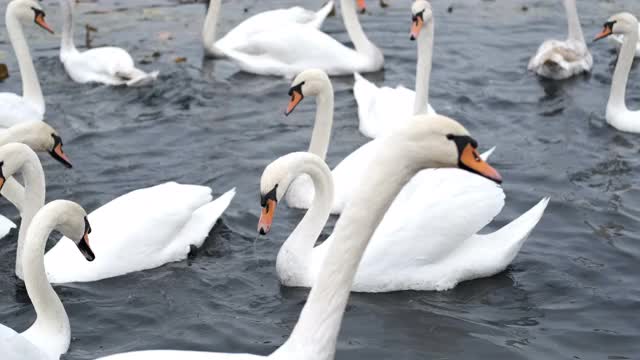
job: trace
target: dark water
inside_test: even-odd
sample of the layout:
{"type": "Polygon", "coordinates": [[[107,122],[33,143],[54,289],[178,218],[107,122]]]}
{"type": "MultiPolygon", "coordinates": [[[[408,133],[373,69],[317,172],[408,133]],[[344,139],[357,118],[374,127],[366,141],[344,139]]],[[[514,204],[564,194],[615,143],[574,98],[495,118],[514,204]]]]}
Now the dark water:
{"type": "MultiPolygon", "coordinates": [[[[499,145],[492,162],[504,175],[507,205],[490,230],[516,217],[547,195],[553,197],[545,216],[508,270],[491,278],[465,283],[448,292],[407,292],[375,295],[353,294],[338,343],[337,359],[640,359],[640,136],[616,132],[603,119],[614,56],[608,43],[591,45],[595,63],[592,75],[563,82],[540,81],[526,71],[527,61],[545,37],[565,37],[566,25],[560,1],[467,1],[435,1],[436,43],[431,91],[434,108],[463,122],[484,145],[499,145]]],[[[56,286],[72,322],[73,341],[65,359],[81,360],[129,350],[168,348],[269,354],[289,335],[307,295],[307,290],[280,288],[273,263],[279,247],[303,212],[282,208],[271,236],[256,241],[259,175],[268,162],[288,152],[307,149],[314,109],[311,100],[286,119],[282,114],[287,101],[288,80],[243,74],[227,61],[203,62],[199,36],[205,6],[166,0],[122,0],[80,4],[78,23],[98,26],[93,45],[116,44],[130,50],[136,60],[151,61],[145,68],[161,70],[161,80],[151,88],[135,89],[77,85],[68,79],[58,59],[58,39],[38,30],[27,32],[48,105],[47,118],[62,134],[75,167],[67,171],[47,157],[43,159],[48,182],[48,200],[63,198],[78,201],[91,211],[124,192],[170,180],[212,186],[217,195],[236,185],[239,193],[200,251],[190,260],[95,283],[56,286]],[[173,40],[161,40],[157,33],[171,31],[173,40]],[[185,56],[188,62],[176,64],[174,58],[185,56]]],[[[370,13],[361,19],[368,34],[386,53],[385,71],[369,76],[378,83],[414,85],[415,44],[408,40],[410,1],[394,1],[384,10],[370,0],[370,13]]],[[[35,316],[22,285],[13,277],[16,232],[0,247],[0,322],[21,331],[27,327],[35,316]]],[[[351,92],[352,78],[334,78],[337,102],[335,129],[328,160],[332,166],[367,140],[357,130],[356,105],[351,92]]],[[[596,1],[580,1],[579,8],[586,37],[593,37],[610,14],[626,9],[640,15],[640,3],[634,0],[596,1]]],[[[224,2],[223,33],[248,15],[297,2],[236,0],[224,2]]],[[[1,91],[21,90],[14,57],[2,32],[0,60],[9,64],[12,77],[0,86],[1,91]]],[[[628,104],[640,108],[640,69],[634,68],[629,85],[628,104]]],[[[339,17],[327,20],[324,29],[344,42],[348,40],[339,17]]],[[[51,25],[60,30],[58,2],[44,1],[51,25]]],[[[0,211],[16,219],[15,211],[1,200],[0,211]]],[[[312,8],[321,6],[322,1],[298,1],[312,8]]],[[[79,28],[75,39],[82,39],[84,31],[79,28]]]]}

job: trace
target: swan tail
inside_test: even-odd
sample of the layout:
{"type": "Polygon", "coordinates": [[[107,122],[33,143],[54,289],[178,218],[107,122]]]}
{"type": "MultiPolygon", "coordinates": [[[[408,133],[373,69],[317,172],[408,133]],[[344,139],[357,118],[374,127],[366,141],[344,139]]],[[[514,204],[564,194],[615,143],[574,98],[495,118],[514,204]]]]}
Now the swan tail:
{"type": "Polygon", "coordinates": [[[147,73],[139,69],[135,68],[129,72],[125,74],[118,73],[118,76],[124,79],[127,79],[126,84],[129,87],[136,87],[145,86],[150,84],[156,80],[159,74],[159,71],[154,71],[150,73],[147,73]]]}
{"type": "Polygon", "coordinates": [[[491,264],[492,269],[486,269],[491,272],[488,276],[504,270],[515,258],[532,231],[536,227],[543,215],[548,205],[550,198],[546,197],[525,213],[500,229],[490,234],[473,236],[472,240],[477,247],[485,249],[483,254],[480,255],[491,264]]]}
{"type": "Polygon", "coordinates": [[[366,120],[369,118],[369,113],[374,103],[376,97],[375,94],[379,90],[377,86],[358,73],[354,73],[354,80],[355,78],[353,89],[354,96],[358,107],[359,127],[359,131],[364,135],[370,138],[376,138],[377,132],[372,126],[371,122],[366,120]]]}
{"type": "Polygon", "coordinates": [[[230,204],[236,193],[236,189],[233,188],[218,198],[204,205],[196,210],[183,230],[184,235],[187,237],[187,246],[193,245],[197,247],[200,247],[215,224],[230,204]]]}
{"type": "Polygon", "coordinates": [[[311,24],[310,25],[318,29],[320,29],[326,19],[330,14],[335,13],[335,5],[333,0],[330,0],[319,10],[315,13],[315,17],[313,21],[309,23],[311,24]]]}
{"type": "Polygon", "coordinates": [[[485,161],[487,161],[491,155],[492,155],[496,148],[496,146],[494,146],[488,150],[480,155],[481,158],[485,161]]]}

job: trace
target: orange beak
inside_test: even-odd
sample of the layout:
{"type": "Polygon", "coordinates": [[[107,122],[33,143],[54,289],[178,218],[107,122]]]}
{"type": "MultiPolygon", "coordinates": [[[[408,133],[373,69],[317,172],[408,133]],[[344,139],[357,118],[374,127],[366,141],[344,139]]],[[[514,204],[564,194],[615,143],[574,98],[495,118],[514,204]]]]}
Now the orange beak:
{"type": "Polygon", "coordinates": [[[262,235],[266,235],[270,231],[274,216],[277,203],[274,199],[267,199],[266,206],[262,208],[262,210],[258,225],[258,232],[262,235]]]}
{"type": "Polygon", "coordinates": [[[357,7],[359,12],[361,13],[365,13],[366,11],[366,4],[365,0],[357,0],[357,7]]]}
{"type": "Polygon", "coordinates": [[[0,189],[1,191],[5,183],[5,178],[2,176],[0,176],[0,189]]]}
{"type": "Polygon", "coordinates": [[[410,39],[412,40],[416,40],[423,26],[423,22],[424,22],[422,18],[418,16],[415,17],[417,18],[413,21],[410,34],[410,39]]]}
{"type": "Polygon", "coordinates": [[[285,111],[285,115],[289,115],[303,99],[303,95],[297,91],[293,91],[291,94],[291,99],[287,107],[287,110],[285,111]]]}
{"type": "Polygon", "coordinates": [[[612,29],[606,26],[605,26],[601,32],[597,35],[596,36],[593,41],[596,41],[602,39],[611,35],[612,33],[612,29]]]}
{"type": "Polygon", "coordinates": [[[498,171],[491,167],[487,162],[483,161],[477,152],[476,149],[471,146],[471,144],[467,144],[462,153],[459,160],[460,164],[460,168],[464,169],[482,176],[491,180],[499,184],[502,183],[502,178],[498,171]]]}
{"type": "Polygon", "coordinates": [[[65,167],[69,168],[73,167],[70,160],[67,156],[62,149],[62,145],[61,144],[57,144],[54,148],[53,150],[53,154],[52,154],[56,160],[60,161],[65,167]]]}
{"type": "Polygon", "coordinates": [[[44,15],[40,14],[38,15],[37,15],[35,19],[35,23],[52,34],[54,34],[54,32],[44,19],[44,15]]]}

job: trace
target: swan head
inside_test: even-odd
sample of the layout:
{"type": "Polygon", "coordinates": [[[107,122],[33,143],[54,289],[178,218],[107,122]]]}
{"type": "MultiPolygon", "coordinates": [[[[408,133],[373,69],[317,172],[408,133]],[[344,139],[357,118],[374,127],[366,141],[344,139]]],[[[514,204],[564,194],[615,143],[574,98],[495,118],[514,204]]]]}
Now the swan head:
{"type": "Polygon", "coordinates": [[[55,129],[43,121],[34,121],[32,122],[25,122],[14,126],[8,129],[7,132],[12,141],[19,142],[27,145],[36,152],[47,152],[55,159],[68,168],[72,168],[72,164],[63,149],[63,143],[62,139],[55,129]]]}
{"type": "Polygon", "coordinates": [[[21,171],[22,167],[27,163],[33,163],[39,161],[34,151],[27,145],[20,143],[10,143],[0,147],[0,189],[1,191],[6,180],[21,171]]]}
{"type": "Polygon", "coordinates": [[[406,158],[419,169],[430,168],[457,168],[468,171],[486,178],[497,183],[502,183],[502,177],[496,170],[481,158],[477,150],[478,142],[470,136],[469,132],[460,124],[456,121],[447,117],[439,115],[417,115],[412,118],[406,126],[389,135],[386,139],[387,143],[384,147],[390,152],[398,151],[403,154],[398,158],[406,158]]]}
{"type": "Polygon", "coordinates": [[[96,258],[89,244],[89,235],[91,232],[91,227],[88,220],[86,211],[77,203],[65,200],[57,200],[51,202],[43,207],[41,211],[45,213],[49,216],[56,219],[57,225],[55,229],[74,242],[80,252],[87,261],[92,261],[96,258]]]}
{"type": "Polygon", "coordinates": [[[429,2],[425,0],[416,0],[412,5],[411,9],[412,15],[412,25],[410,35],[410,40],[416,40],[425,24],[432,20],[433,17],[432,8],[429,2]]]}
{"type": "Polygon", "coordinates": [[[306,96],[317,96],[328,91],[333,92],[330,80],[325,71],[318,69],[310,69],[302,72],[295,77],[292,83],[288,93],[291,98],[284,115],[289,115],[306,96]]]}
{"type": "Polygon", "coordinates": [[[37,25],[53,34],[54,32],[50,26],[46,23],[45,19],[46,15],[38,0],[12,0],[7,7],[7,13],[11,13],[23,22],[26,23],[32,20],[37,25]]]}
{"type": "Polygon", "coordinates": [[[623,12],[611,16],[603,26],[603,30],[594,38],[594,42],[595,41],[602,39],[614,34],[621,35],[628,34],[635,31],[636,33],[638,30],[638,22],[637,18],[633,15],[627,12],[623,12]]]}

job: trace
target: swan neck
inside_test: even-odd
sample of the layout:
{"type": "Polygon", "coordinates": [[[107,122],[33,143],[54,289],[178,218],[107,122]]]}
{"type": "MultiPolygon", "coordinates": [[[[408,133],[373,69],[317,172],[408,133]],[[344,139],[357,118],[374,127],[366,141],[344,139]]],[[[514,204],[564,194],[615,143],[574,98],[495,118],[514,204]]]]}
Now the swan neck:
{"type": "Polygon", "coordinates": [[[309,152],[319,156],[322,160],[326,159],[331,136],[334,112],[334,95],[332,85],[329,83],[316,98],[316,106],[317,106],[315,122],[310,143],[309,152]]]}
{"type": "Polygon", "coordinates": [[[342,10],[342,18],[350,38],[357,52],[367,54],[375,47],[369,40],[364,32],[359,20],[355,4],[355,0],[341,0],[340,2],[342,10]]]}
{"type": "Polygon", "coordinates": [[[206,15],[203,27],[202,37],[203,41],[203,45],[207,54],[212,55],[218,55],[220,52],[215,43],[217,39],[217,27],[220,14],[221,10],[221,0],[210,0],[209,6],[206,15]]]}
{"type": "Polygon", "coordinates": [[[44,259],[45,245],[50,234],[56,226],[56,221],[47,213],[37,215],[35,220],[29,230],[25,241],[23,259],[25,285],[37,316],[35,321],[28,331],[34,331],[51,342],[55,339],[60,339],[66,343],[63,344],[64,350],[68,348],[70,341],[70,329],[69,320],[63,305],[48,280],[45,270],[44,259]]]}
{"type": "Polygon", "coordinates": [[[636,47],[639,35],[637,26],[635,26],[632,32],[625,34],[622,46],[618,58],[613,77],[608,105],[608,109],[622,109],[626,110],[625,98],[626,96],[626,89],[628,78],[632,65],[636,47]]]}
{"type": "Polygon", "coordinates": [[[414,115],[423,114],[428,114],[429,92],[429,85],[432,66],[432,56],[434,40],[434,21],[432,18],[426,27],[422,29],[417,39],[418,53],[416,72],[416,83],[415,85],[416,93],[414,105],[414,115]]]}
{"type": "Polygon", "coordinates": [[[577,10],[576,1],[574,0],[564,0],[564,4],[568,22],[568,37],[569,39],[578,41],[582,43],[585,43],[583,34],[577,10]]]}
{"type": "Polygon", "coordinates": [[[63,16],[63,25],[61,43],[61,56],[63,53],[76,52],[77,50],[73,39],[74,31],[73,15],[74,5],[74,0],[60,0],[61,7],[63,16]]]}
{"type": "MultiPolygon", "coordinates": [[[[391,150],[377,154],[377,163],[364,177],[359,191],[353,194],[353,198],[338,220],[333,233],[334,239],[325,258],[318,276],[298,321],[288,341],[279,350],[288,353],[318,354],[314,359],[333,360],[337,338],[357,268],[368,243],[376,228],[394,199],[401,189],[419,169],[411,164],[410,160],[397,155],[408,153],[397,151],[403,144],[395,142],[386,144],[383,148],[391,150]]],[[[386,141],[392,141],[390,136],[386,141]]]]}
{"type": "Polygon", "coordinates": [[[293,178],[306,174],[312,179],[315,194],[309,209],[282,246],[277,256],[276,265],[279,274],[284,274],[290,272],[294,268],[304,272],[299,274],[289,274],[297,279],[284,279],[287,283],[292,282],[296,283],[308,280],[312,253],[315,243],[328,219],[330,214],[334,191],[334,186],[330,170],[324,161],[305,152],[290,168],[294,169],[293,178]]]}
{"type": "Polygon", "coordinates": [[[21,224],[19,230],[15,270],[18,277],[26,280],[24,272],[25,263],[24,258],[24,253],[30,251],[26,249],[26,237],[33,218],[40,209],[44,206],[45,198],[45,183],[44,172],[40,163],[35,153],[32,153],[22,166],[21,170],[24,182],[24,197],[21,212],[21,224]]]}
{"type": "Polygon", "coordinates": [[[23,98],[31,104],[43,115],[45,111],[45,104],[39,81],[37,75],[27,43],[24,34],[21,23],[14,14],[13,7],[9,6],[6,13],[5,18],[6,25],[10,41],[12,45],[16,55],[21,76],[23,91],[23,98]]]}

